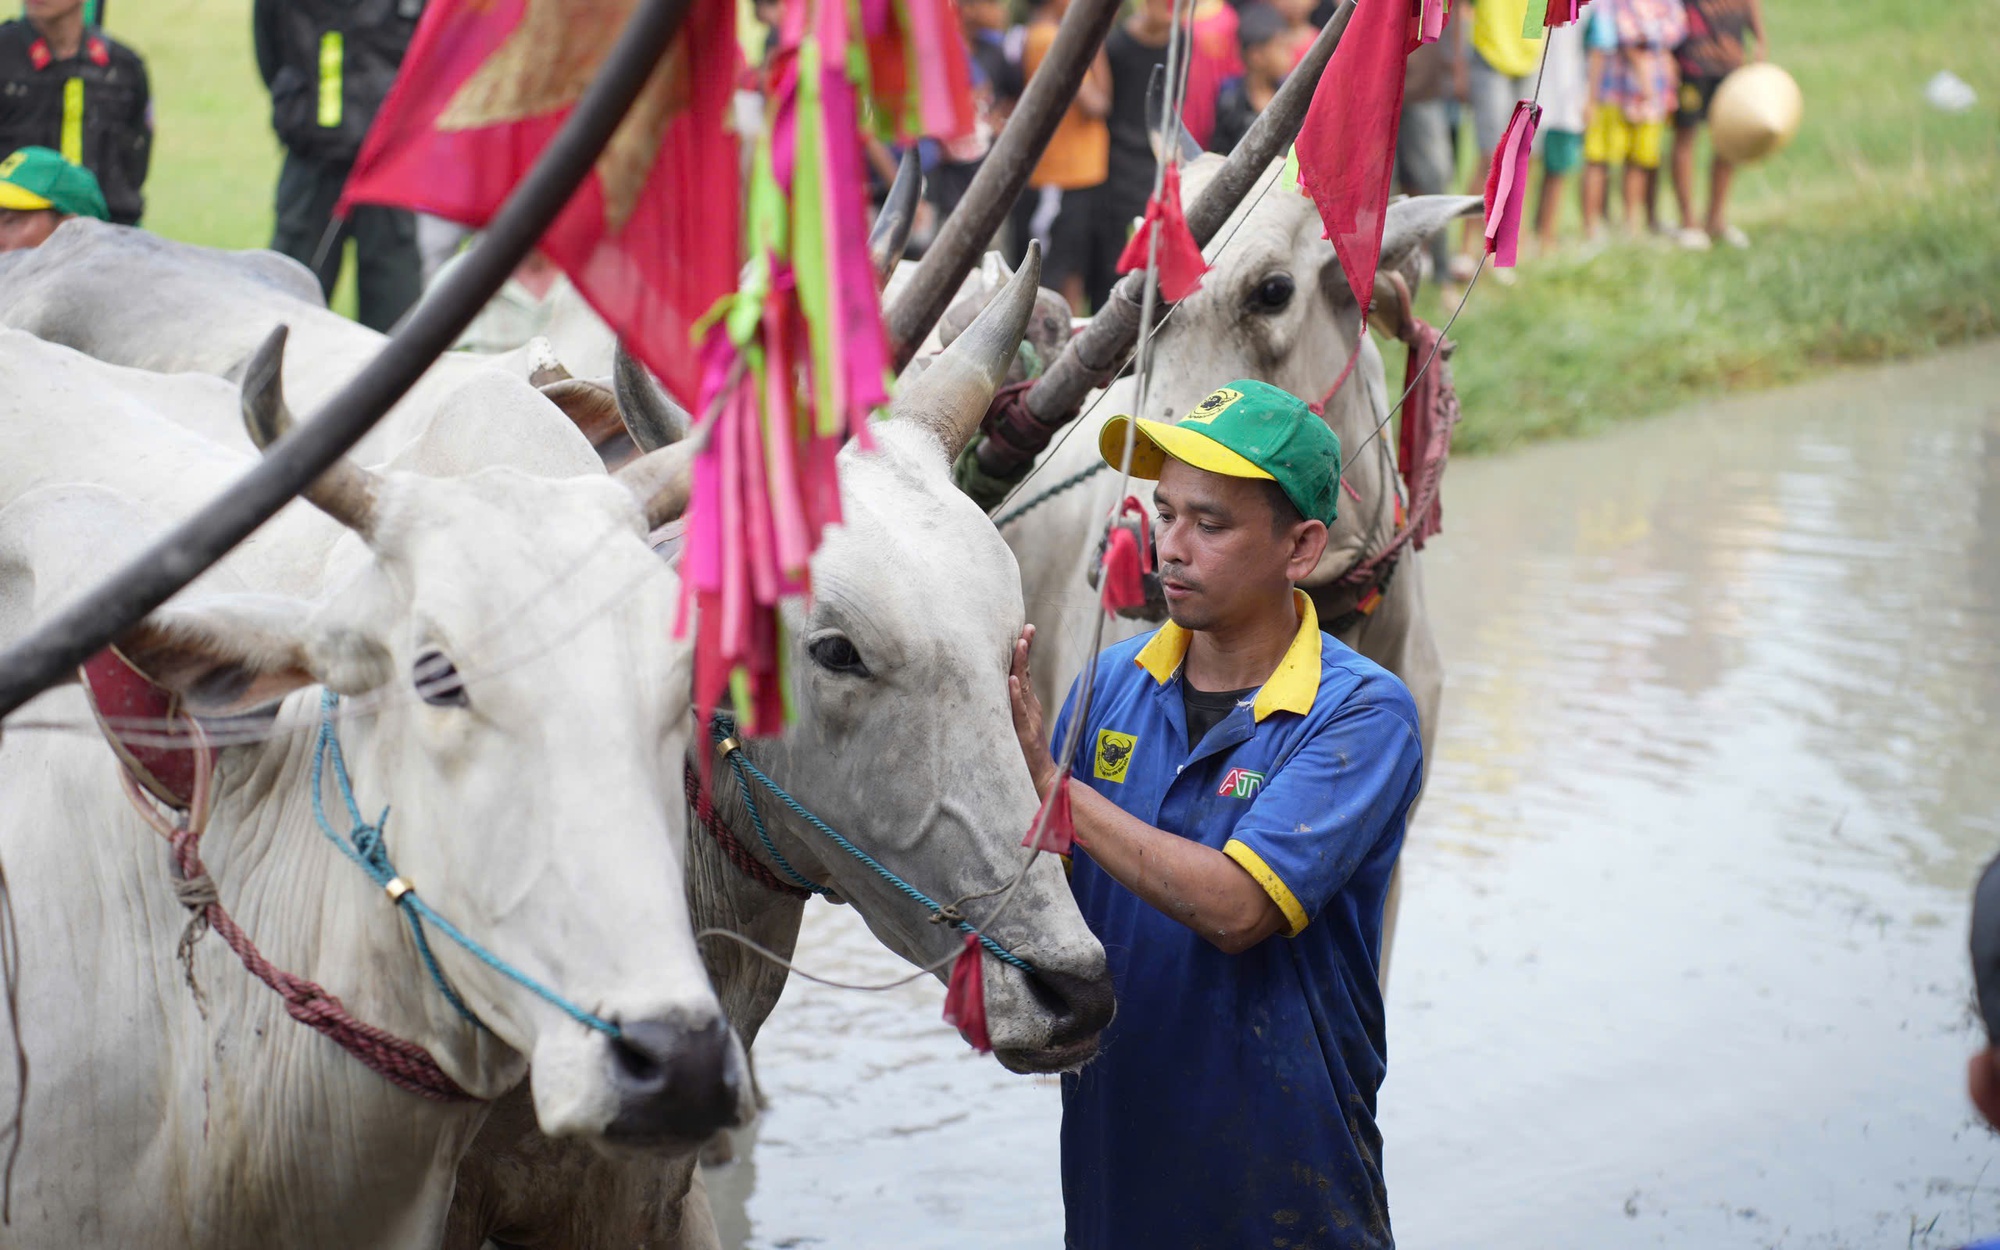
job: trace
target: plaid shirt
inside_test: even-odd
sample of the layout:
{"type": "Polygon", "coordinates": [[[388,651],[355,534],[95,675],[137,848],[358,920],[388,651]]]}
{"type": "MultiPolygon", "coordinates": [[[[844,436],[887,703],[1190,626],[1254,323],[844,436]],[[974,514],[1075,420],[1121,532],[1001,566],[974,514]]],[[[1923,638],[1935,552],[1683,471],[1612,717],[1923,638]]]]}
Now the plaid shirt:
{"type": "MultiPolygon", "coordinates": [[[[1673,51],[1686,35],[1686,17],[1681,0],[1600,0],[1601,7],[1593,21],[1613,23],[1617,42],[1615,50],[1605,51],[1592,87],[1593,102],[1618,106],[1630,123],[1645,123],[1664,119],[1673,111],[1679,79],[1673,51]]],[[[1601,46],[1595,37],[1592,46],[1601,46]]]]}

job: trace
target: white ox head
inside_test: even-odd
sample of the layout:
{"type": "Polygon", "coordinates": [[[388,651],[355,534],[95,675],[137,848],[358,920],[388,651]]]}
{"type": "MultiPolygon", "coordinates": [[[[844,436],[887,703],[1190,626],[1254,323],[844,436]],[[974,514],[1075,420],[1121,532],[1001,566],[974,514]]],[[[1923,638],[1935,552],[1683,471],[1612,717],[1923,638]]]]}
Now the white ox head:
{"type": "MultiPolygon", "coordinates": [[[[1016,561],[988,519],[953,483],[950,464],[971,437],[1014,357],[1035,302],[1038,252],[1004,293],[914,380],[906,381],[888,418],[873,423],[874,451],[848,446],[839,457],[844,523],[830,530],[812,562],[812,600],[789,617],[798,723],[777,742],[750,744],[755,761],[820,818],[942,904],[956,903],[969,920],[1037,968],[1034,978],[986,953],[983,968],[989,1031],[1000,1061],[1020,1072],[1070,1069],[1090,1059],[1114,1006],[1102,948],[1082,921],[1056,856],[1037,853],[1003,912],[1003,890],[1031,855],[1021,844],[1038,807],[1013,731],[1005,679],[1024,613],[1016,561]]],[[[784,810],[769,794],[755,796],[786,861],[857,907],[878,939],[915,964],[935,964],[959,948],[964,937],[784,810]]]]}
{"type": "MultiPolygon", "coordinates": [[[[448,978],[501,1045],[496,1047],[448,1006],[414,958],[378,959],[367,977],[394,985],[400,1016],[426,1022],[418,1040],[467,1088],[491,1097],[532,1067],[537,1115],[545,1132],[638,1146],[694,1142],[749,1115],[750,1085],[741,1050],[710,989],[692,939],[683,881],[685,827],[668,766],[688,748],[688,655],[662,628],[676,602],[676,581],[644,541],[648,528],[685,504],[686,449],[674,448],[634,464],[621,477],[550,480],[496,467],[449,479],[366,471],[344,461],[313,485],[307,498],[362,538],[368,559],[320,605],[268,595],[199,600],[157,611],[122,641],[134,661],[203,714],[236,713],[296,688],[321,684],[347,698],[340,728],[359,805],[371,819],[387,805],[386,842],[397,870],[439,912],[512,966],[622,1030],[615,1039],[587,1027],[434,932],[431,944],[448,978]]],[[[283,838],[318,839],[306,806],[303,751],[283,737],[225,760],[224,774],[287,768],[284,792],[243,789],[242,825],[283,819],[283,838]]],[[[245,419],[261,444],[286,425],[278,375],[282,333],[252,360],[244,384],[245,419]]],[[[337,798],[327,795],[337,828],[348,823],[337,798]]]]}
{"type": "MultiPolygon", "coordinates": [[[[1362,329],[1359,309],[1313,203],[1305,195],[1269,183],[1280,175],[1275,164],[1205,249],[1212,265],[1199,291],[1179,304],[1153,340],[1147,418],[1174,421],[1217,387],[1239,377],[1260,379],[1313,402],[1323,398],[1355,351],[1361,352],[1353,374],[1327,409],[1326,418],[1341,440],[1345,476],[1355,490],[1340,497],[1340,519],[1331,532],[1322,569],[1346,569],[1395,499],[1383,471],[1393,462],[1387,432],[1371,438],[1395,398],[1386,389],[1381,354],[1362,329]],[[1357,494],[1368,506],[1353,506],[1357,494]]],[[[1403,297],[1386,278],[1392,271],[1405,274],[1407,290],[1414,290],[1422,247],[1437,230],[1480,206],[1476,197],[1426,196],[1399,200],[1388,206],[1373,313],[1378,323],[1398,321],[1403,297]]],[[[1191,203],[1223,165],[1223,158],[1210,154],[1187,166],[1182,198],[1191,203]]]]}

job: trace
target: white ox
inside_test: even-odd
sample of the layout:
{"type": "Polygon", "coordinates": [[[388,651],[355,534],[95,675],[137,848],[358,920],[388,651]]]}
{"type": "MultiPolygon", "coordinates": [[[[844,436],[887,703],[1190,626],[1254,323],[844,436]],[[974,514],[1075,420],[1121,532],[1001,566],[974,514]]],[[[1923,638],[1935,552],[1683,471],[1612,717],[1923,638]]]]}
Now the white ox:
{"type": "MultiPolygon", "coordinates": [[[[264,251],[228,252],[164,239],[141,230],[77,217],[65,223],[39,248],[0,255],[0,323],[111,363],[155,372],[199,372],[237,380],[250,356],[279,324],[290,328],[286,392],[295,409],[309,414],[377,356],[387,337],[326,309],[314,278],[294,260],[264,251]]],[[[380,465],[425,432],[433,421],[455,414],[470,418],[530,391],[528,352],[490,358],[448,351],[353,449],[360,464],[380,465]]],[[[240,445],[241,433],[231,424],[203,432],[240,445]]]]}
{"type": "MultiPolygon", "coordinates": [[[[814,563],[815,597],[809,613],[791,621],[800,722],[782,742],[752,747],[754,756],[810,807],[900,874],[947,902],[987,893],[1012,878],[1026,853],[1019,845],[1035,806],[1002,694],[1007,654],[1023,616],[1014,559],[984,517],[950,484],[949,459],[975,428],[1000,371],[1007,369],[1035,286],[1032,275],[956,343],[934,377],[900,395],[893,420],[875,423],[876,452],[848,448],[840,458],[846,524],[830,532],[814,563]],[[945,601],[972,611],[973,623],[931,608],[945,601]]],[[[525,1241],[563,1228],[581,1245],[628,1245],[646,1235],[677,1245],[707,1245],[714,1231],[694,1180],[694,1151],[681,1152],[664,1166],[620,1166],[540,1139],[522,1096],[503,1100],[468,1159],[449,1244],[475,1246],[488,1234],[525,1241]]],[[[1000,1059],[1018,1070],[1053,1071],[1088,1060],[1112,1008],[1101,950],[1083,925],[1054,860],[1041,856],[989,932],[1037,966],[1035,981],[988,956],[985,981],[990,1028],[1000,1059]]],[[[763,795],[760,804],[781,851],[793,865],[854,904],[888,945],[915,961],[932,964],[955,949],[957,937],[763,795]]],[[[726,926],[786,953],[797,936],[801,905],[750,882],[727,863],[709,839],[698,833],[690,854],[689,901],[697,926],[726,926]]],[[[451,406],[396,459],[424,471],[461,472],[470,461],[519,455],[511,428],[496,428],[497,405],[482,419],[457,420],[451,406]]],[[[724,1005],[746,1044],[775,1003],[784,973],[729,943],[709,942],[704,950],[724,1005]]],[[[151,378],[189,399],[168,409],[177,422],[239,441],[197,393],[212,380],[110,371],[125,385],[151,378]]],[[[741,843],[756,848],[755,836],[724,769],[721,805],[741,843]]],[[[201,326],[189,325],[186,360],[199,365],[201,326]]],[[[229,284],[231,265],[221,263],[204,275],[209,287],[229,284]]],[[[992,913],[987,900],[963,905],[975,922],[992,913]]],[[[115,470],[132,490],[146,468],[115,470]]]]}
{"type": "MultiPolygon", "coordinates": [[[[549,1133],[644,1149],[697,1140],[750,1114],[747,1067],[699,965],[683,894],[684,822],[661,761],[687,749],[687,654],[660,630],[677,582],[645,544],[646,529],[685,499],[678,466],[650,457],[626,477],[553,481],[500,467],[448,481],[344,466],[319,481],[314,500],[357,535],[317,598],[233,591],[227,566],[120,638],[125,654],[202,716],[223,716],[239,743],[220,748],[202,856],[222,902],[275,966],[325,986],[359,1019],[423,1046],[454,1081],[483,1100],[508,1092],[533,1065],[534,1116],[549,1133]],[[521,972],[622,1028],[615,1040],[592,1030],[433,932],[437,961],[483,1026],[464,1021],[427,978],[398,909],[316,829],[309,790],[321,685],[348,699],[339,731],[362,809],[389,812],[385,844],[419,895],[521,972]]],[[[0,845],[21,927],[21,1022],[33,1069],[7,1245],[22,1247],[433,1247],[441,1235],[456,1159],[481,1122],[481,1103],[428,1103],[398,1090],[305,1025],[212,933],[195,941],[185,970],[175,952],[186,923],[165,844],[129,803],[80,692],[65,686],[32,701],[18,720],[64,722],[81,733],[12,728],[0,744],[0,845]]],[[[52,465],[82,453],[76,481],[143,423],[90,384],[103,365],[14,334],[1,352],[0,637],[16,637],[170,518],[101,486],[42,485],[52,465]],[[73,435],[109,412],[93,447],[73,435]]],[[[152,456],[153,471],[221,487],[248,459],[220,447],[181,443],[152,456]]],[[[271,415],[276,369],[252,370],[254,407],[271,415]]],[[[340,827],[345,809],[330,783],[323,795],[340,827]]],[[[11,1067],[0,1079],[0,1102],[14,1098],[11,1067]]]]}

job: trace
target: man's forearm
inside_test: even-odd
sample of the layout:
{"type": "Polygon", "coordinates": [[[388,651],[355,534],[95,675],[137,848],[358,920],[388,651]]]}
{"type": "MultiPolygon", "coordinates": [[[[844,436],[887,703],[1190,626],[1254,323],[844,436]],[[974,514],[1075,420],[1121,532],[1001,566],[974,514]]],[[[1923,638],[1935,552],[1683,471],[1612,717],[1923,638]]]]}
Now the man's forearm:
{"type": "Polygon", "coordinates": [[[1220,851],[1151,826],[1124,811],[1089,786],[1079,783],[1069,786],[1077,841],[1098,866],[1158,911],[1183,924],[1226,953],[1239,953],[1286,927],[1282,912],[1246,870],[1220,851]]]}

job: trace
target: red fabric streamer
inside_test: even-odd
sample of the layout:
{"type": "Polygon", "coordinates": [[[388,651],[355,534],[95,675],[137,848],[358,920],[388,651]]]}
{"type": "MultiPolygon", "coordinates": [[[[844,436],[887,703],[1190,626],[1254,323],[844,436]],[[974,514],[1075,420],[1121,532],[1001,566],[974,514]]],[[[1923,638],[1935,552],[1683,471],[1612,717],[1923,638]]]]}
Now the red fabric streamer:
{"type": "Polygon", "coordinates": [[[1180,301],[1198,290],[1207,266],[1185,220],[1177,165],[1170,164],[1165,167],[1161,192],[1149,201],[1143,221],[1119,257],[1117,268],[1120,274],[1146,268],[1150,241],[1153,230],[1160,230],[1158,269],[1160,294],[1169,301],[1180,301]]]}
{"type": "Polygon", "coordinates": [[[1530,162],[1530,151],[1541,113],[1540,107],[1529,100],[1517,104],[1492,160],[1485,189],[1485,229],[1486,249],[1498,267],[1513,267],[1516,262],[1521,221],[1530,162]]]}
{"type": "Polygon", "coordinates": [[[1036,850],[1045,850],[1066,856],[1071,853],[1074,841],[1074,822],[1069,786],[1069,778],[1065,775],[1057,784],[1043,804],[1022,843],[1024,847],[1036,850]]]}
{"type": "MultiPolygon", "coordinates": [[[[693,325],[737,283],[741,229],[737,179],[711,173],[738,167],[736,140],[729,126],[729,103],[741,54],[735,39],[736,8],[729,0],[695,0],[682,29],[596,165],[541,240],[540,247],[684,406],[695,406],[701,370],[693,325]]],[[[636,0],[432,0],[354,165],[337,212],[362,203],[405,207],[483,229],[560,128],[636,6],[636,0]]]]}
{"type": "Polygon", "coordinates": [[[1150,520],[1145,507],[1135,496],[1126,496],[1109,525],[1099,575],[1100,598],[1104,609],[1113,613],[1143,606],[1146,601],[1145,576],[1155,570],[1151,541],[1150,520]]]}
{"type": "Polygon", "coordinates": [[[993,1049],[988,1030],[983,988],[983,952],[976,934],[967,933],[964,940],[964,946],[954,963],[944,1004],[943,1019],[958,1029],[961,1036],[979,1053],[990,1053],[993,1049]]]}
{"type": "Polygon", "coordinates": [[[1123,609],[1141,606],[1145,601],[1141,555],[1139,541],[1129,528],[1115,525],[1109,533],[1101,576],[1101,600],[1105,610],[1115,613],[1123,609]]]}
{"type": "Polygon", "coordinates": [[[1588,0],[1548,0],[1544,23],[1546,27],[1551,28],[1569,24],[1579,20],[1583,6],[1588,0]]]}
{"type": "MultiPolygon", "coordinates": [[[[1440,475],[1449,452],[1451,431],[1459,418],[1459,410],[1442,344],[1443,332],[1413,316],[1407,337],[1406,392],[1399,432],[1399,469],[1413,505],[1422,505],[1425,484],[1440,475]]],[[[1421,550],[1428,538],[1441,531],[1441,493],[1432,488],[1428,506],[1410,520],[1413,548],[1421,550]]]]}
{"type": "Polygon", "coordinates": [[[1328,68],[1319,81],[1296,144],[1302,185],[1315,204],[1360,308],[1369,308],[1379,261],[1404,93],[1406,57],[1415,27],[1421,30],[1421,12],[1413,14],[1410,0],[1359,0],[1328,68]]]}

